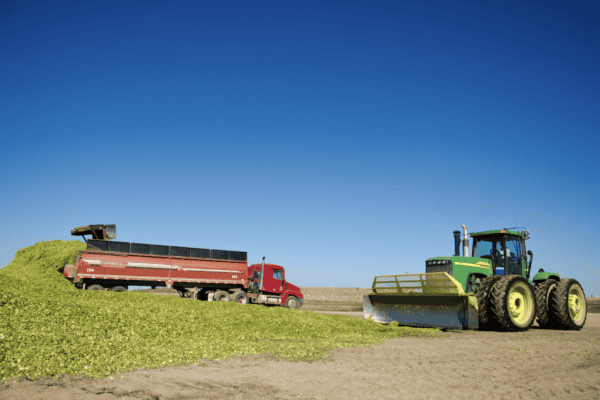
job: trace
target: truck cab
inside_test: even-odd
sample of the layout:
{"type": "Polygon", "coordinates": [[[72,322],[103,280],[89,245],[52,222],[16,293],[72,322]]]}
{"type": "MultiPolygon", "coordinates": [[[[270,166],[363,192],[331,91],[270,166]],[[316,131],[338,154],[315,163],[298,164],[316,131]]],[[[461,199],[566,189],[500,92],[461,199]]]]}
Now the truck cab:
{"type": "Polygon", "coordinates": [[[254,264],[248,267],[248,296],[251,302],[263,304],[284,305],[289,308],[299,308],[303,302],[303,295],[298,287],[290,283],[285,280],[285,269],[281,266],[274,264],[254,264]]]}

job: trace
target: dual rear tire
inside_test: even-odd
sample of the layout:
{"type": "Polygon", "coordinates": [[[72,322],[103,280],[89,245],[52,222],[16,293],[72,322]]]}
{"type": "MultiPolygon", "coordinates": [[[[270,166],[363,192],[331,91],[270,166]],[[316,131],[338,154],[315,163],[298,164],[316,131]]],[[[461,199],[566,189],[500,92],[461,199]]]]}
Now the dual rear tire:
{"type": "Polygon", "coordinates": [[[577,280],[573,279],[566,279],[558,281],[549,279],[536,285],[536,300],[538,311],[538,323],[541,328],[550,329],[556,329],[579,330],[584,326],[587,316],[587,306],[583,289],[577,280]]]}
{"type": "Polygon", "coordinates": [[[526,331],[531,327],[536,319],[540,328],[547,328],[574,330],[579,330],[584,326],[587,314],[585,296],[581,285],[574,279],[566,279],[558,281],[550,279],[537,284],[535,288],[523,277],[518,275],[496,276],[486,277],[474,291],[478,302],[479,330],[526,331]]]}

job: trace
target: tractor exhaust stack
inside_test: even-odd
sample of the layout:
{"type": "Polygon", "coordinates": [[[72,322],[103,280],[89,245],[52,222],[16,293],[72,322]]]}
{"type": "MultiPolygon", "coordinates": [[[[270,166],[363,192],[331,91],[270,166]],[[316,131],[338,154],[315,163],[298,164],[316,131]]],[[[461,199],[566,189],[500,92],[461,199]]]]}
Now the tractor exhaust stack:
{"type": "Polygon", "coordinates": [[[463,224],[462,223],[462,227],[464,230],[463,249],[463,256],[465,257],[469,257],[469,242],[467,232],[467,227],[463,224]]]}
{"type": "Polygon", "coordinates": [[[460,231],[457,230],[453,232],[454,236],[455,252],[455,256],[460,256],[460,231]]]}

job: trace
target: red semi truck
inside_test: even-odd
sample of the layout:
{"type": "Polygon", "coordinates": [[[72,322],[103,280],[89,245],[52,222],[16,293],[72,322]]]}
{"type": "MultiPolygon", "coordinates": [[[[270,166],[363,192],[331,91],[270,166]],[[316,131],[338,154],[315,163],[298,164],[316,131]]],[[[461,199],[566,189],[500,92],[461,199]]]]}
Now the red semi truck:
{"type": "Polygon", "coordinates": [[[76,287],[86,290],[100,290],[127,291],[129,286],[164,286],[178,290],[180,296],[209,301],[233,301],[244,304],[248,302],[297,308],[303,305],[303,295],[298,287],[286,281],[284,268],[278,265],[262,263],[248,266],[246,252],[145,244],[111,241],[116,238],[116,225],[90,225],[72,229],[71,234],[83,237],[87,244],[87,250],[78,252],[75,265],[65,265],[63,272],[64,276],[73,282],[76,287]],[[85,235],[91,235],[91,239],[86,239],[85,235]]]}

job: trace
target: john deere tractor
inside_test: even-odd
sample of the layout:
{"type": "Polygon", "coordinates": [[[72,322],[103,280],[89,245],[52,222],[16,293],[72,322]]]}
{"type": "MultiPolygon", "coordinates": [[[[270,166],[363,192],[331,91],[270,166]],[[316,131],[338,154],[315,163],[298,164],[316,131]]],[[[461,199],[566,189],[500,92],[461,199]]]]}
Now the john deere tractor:
{"type": "Polygon", "coordinates": [[[530,279],[533,253],[526,250],[526,241],[529,237],[529,232],[523,228],[508,228],[469,234],[473,240],[472,252],[470,257],[467,229],[464,225],[463,256],[460,256],[460,231],[455,231],[455,256],[426,259],[426,272],[422,274],[390,275],[376,276],[372,288],[374,293],[364,296],[364,316],[382,323],[396,321],[402,325],[465,329],[524,331],[530,328],[536,319],[540,327],[549,328],[579,330],[584,326],[587,314],[585,296],[581,285],[574,279],[560,279],[559,273],[545,272],[542,268],[530,279]]]}

